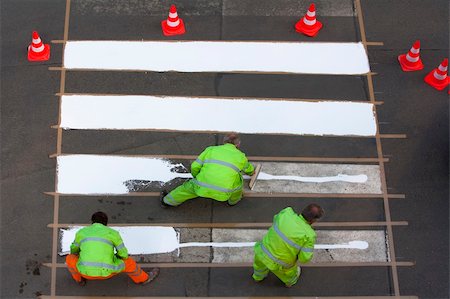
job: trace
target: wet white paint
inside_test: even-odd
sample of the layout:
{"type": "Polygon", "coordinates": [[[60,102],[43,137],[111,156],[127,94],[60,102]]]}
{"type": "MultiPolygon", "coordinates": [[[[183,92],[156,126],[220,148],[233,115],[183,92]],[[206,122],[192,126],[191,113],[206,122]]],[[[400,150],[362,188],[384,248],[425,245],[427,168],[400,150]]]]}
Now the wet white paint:
{"type": "MultiPolygon", "coordinates": [[[[256,242],[196,242],[180,243],[178,234],[173,227],[145,226],[139,226],[117,227],[111,227],[119,232],[130,255],[168,253],[176,250],[180,248],[191,247],[204,247],[237,248],[253,247],[256,242]]],[[[77,226],[60,230],[60,255],[67,255],[70,251],[70,245],[75,239],[76,232],[83,227],[77,226]]],[[[368,243],[364,241],[351,241],[351,242],[340,244],[316,244],[314,249],[359,249],[363,250],[368,248],[368,243]]],[[[239,229],[235,229],[236,237],[239,235],[239,229]]]]}
{"type": "Polygon", "coordinates": [[[368,179],[367,175],[353,175],[339,174],[335,176],[314,177],[310,177],[281,175],[272,175],[264,172],[260,172],[257,179],[260,180],[285,180],[289,181],[310,182],[319,183],[332,182],[343,181],[341,182],[361,183],[365,183],[368,179]]]}
{"type": "MultiPolygon", "coordinates": [[[[152,227],[140,226],[118,227],[112,227],[120,233],[124,243],[130,254],[153,254],[171,252],[177,249],[179,243],[177,234],[174,228],[170,227],[152,227]]],[[[76,232],[83,227],[77,226],[76,226],[60,230],[60,255],[64,255],[70,253],[70,245],[75,239],[76,232]]]]}
{"type": "Polygon", "coordinates": [[[69,41],[65,44],[64,55],[64,67],[70,69],[139,70],[144,70],[162,72],[170,71],[187,72],[249,72],[329,74],[364,74],[370,71],[367,54],[362,43],[333,43],[311,42],[267,42],[181,41],[69,41]]]}
{"type": "Polygon", "coordinates": [[[123,194],[130,193],[125,183],[130,180],[142,180],[158,182],[162,184],[177,178],[191,178],[191,173],[180,173],[175,171],[186,170],[182,164],[175,164],[167,160],[154,158],[145,158],[91,155],[68,155],[57,157],[57,172],[58,178],[57,191],[61,193],[104,194],[123,194]]]}
{"type": "MultiPolygon", "coordinates": [[[[125,194],[130,192],[126,182],[133,181],[144,181],[143,185],[147,185],[153,183],[158,183],[161,185],[177,178],[192,178],[191,174],[186,172],[186,168],[181,164],[176,164],[167,160],[155,158],[129,157],[119,156],[90,155],[66,155],[57,157],[57,191],[61,193],[70,194],[125,194]]],[[[286,175],[272,175],[261,172],[257,179],[266,181],[277,180],[324,183],[336,181],[356,183],[363,183],[367,180],[367,176],[363,174],[357,175],[350,175],[338,174],[335,176],[323,176],[309,177],[286,175]]],[[[244,179],[249,179],[249,176],[244,176],[244,179]]]]}
{"type": "Polygon", "coordinates": [[[372,103],[364,103],[328,101],[316,102],[272,100],[208,98],[200,98],[144,96],[132,96],[71,95],[62,97],[61,110],[61,127],[68,129],[121,129],[134,130],[149,129],[153,130],[237,132],[251,134],[278,134],[354,136],[376,136],[376,125],[372,103]]]}

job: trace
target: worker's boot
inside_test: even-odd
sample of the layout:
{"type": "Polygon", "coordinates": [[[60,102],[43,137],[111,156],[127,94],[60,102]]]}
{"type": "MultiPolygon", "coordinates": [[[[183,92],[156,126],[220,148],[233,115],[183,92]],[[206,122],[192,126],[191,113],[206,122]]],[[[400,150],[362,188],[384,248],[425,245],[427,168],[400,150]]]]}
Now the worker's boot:
{"type": "Polygon", "coordinates": [[[141,285],[145,285],[149,283],[155,279],[159,274],[160,269],[158,268],[153,268],[148,274],[148,279],[145,281],[141,283],[141,285]]]}
{"type": "Polygon", "coordinates": [[[296,282],[294,282],[290,284],[286,284],[284,285],[288,288],[291,288],[293,286],[297,283],[301,273],[301,268],[299,267],[297,267],[297,277],[295,281],[296,282]]]}
{"type": "Polygon", "coordinates": [[[77,282],[79,286],[85,286],[87,282],[87,281],[83,276],[79,282],[77,282]]]}
{"type": "Polygon", "coordinates": [[[166,208],[172,207],[172,206],[164,202],[164,197],[169,193],[165,190],[162,190],[160,193],[160,199],[161,207],[165,209],[166,208]]]}

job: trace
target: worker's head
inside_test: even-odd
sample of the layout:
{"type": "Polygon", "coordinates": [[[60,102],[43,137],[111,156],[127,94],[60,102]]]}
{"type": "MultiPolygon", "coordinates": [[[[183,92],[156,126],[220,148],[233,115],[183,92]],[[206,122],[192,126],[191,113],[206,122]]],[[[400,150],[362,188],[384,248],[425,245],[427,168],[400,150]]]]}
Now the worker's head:
{"type": "Polygon", "coordinates": [[[321,218],[324,214],[324,210],[318,205],[314,203],[310,204],[303,209],[301,214],[307,222],[311,224],[315,222],[321,218]]]}
{"type": "Polygon", "coordinates": [[[91,218],[92,223],[100,223],[106,226],[108,222],[108,216],[103,212],[99,211],[99,212],[94,213],[91,218]]]}
{"type": "Polygon", "coordinates": [[[229,143],[230,144],[234,144],[238,149],[240,146],[240,144],[241,142],[239,137],[238,134],[234,133],[229,133],[224,137],[223,142],[225,144],[229,143]]]}

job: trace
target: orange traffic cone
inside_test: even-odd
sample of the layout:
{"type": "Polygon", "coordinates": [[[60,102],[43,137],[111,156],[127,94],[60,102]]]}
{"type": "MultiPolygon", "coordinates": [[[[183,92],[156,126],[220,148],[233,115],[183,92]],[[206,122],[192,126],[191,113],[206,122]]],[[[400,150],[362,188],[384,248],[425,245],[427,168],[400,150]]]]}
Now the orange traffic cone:
{"type": "Polygon", "coordinates": [[[181,35],[185,33],[185,27],[182,19],[178,17],[177,11],[175,5],[171,5],[169,15],[167,19],[168,20],[163,20],[161,23],[163,34],[166,36],[181,35]]]}
{"type": "Polygon", "coordinates": [[[449,86],[449,79],[447,75],[448,65],[448,58],[445,58],[441,63],[438,68],[435,69],[428,74],[424,79],[426,83],[427,83],[438,90],[442,90],[447,87],[448,84],[449,86]]]}
{"type": "Polygon", "coordinates": [[[48,44],[43,44],[37,32],[33,30],[32,37],[32,42],[28,47],[28,60],[31,61],[44,61],[49,60],[50,56],[50,45],[48,44]]]}
{"type": "Polygon", "coordinates": [[[313,3],[312,2],[305,16],[296,23],[295,26],[296,31],[303,34],[308,36],[313,37],[317,34],[322,27],[322,23],[317,20],[316,19],[315,4],[313,3]]]}
{"type": "Polygon", "coordinates": [[[403,54],[398,56],[398,59],[402,69],[404,72],[421,70],[425,67],[424,66],[420,58],[420,42],[421,41],[417,40],[407,54],[403,54]]]}

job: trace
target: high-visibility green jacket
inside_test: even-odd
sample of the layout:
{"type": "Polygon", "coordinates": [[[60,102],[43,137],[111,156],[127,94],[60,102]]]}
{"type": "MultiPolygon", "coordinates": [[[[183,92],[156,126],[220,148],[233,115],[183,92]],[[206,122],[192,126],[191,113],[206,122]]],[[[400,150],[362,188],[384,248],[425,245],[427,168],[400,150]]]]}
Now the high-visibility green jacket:
{"type": "Polygon", "coordinates": [[[99,223],[95,223],[90,226],[80,229],[76,234],[74,242],[71,245],[70,250],[72,254],[79,254],[79,259],[77,263],[77,268],[81,274],[92,276],[99,276],[103,277],[108,276],[114,273],[118,273],[123,271],[125,266],[122,259],[128,258],[128,252],[119,233],[115,230],[99,223]]]}
{"type": "Polygon", "coordinates": [[[314,246],[316,238],[316,234],[312,227],[302,216],[295,213],[291,207],[287,207],[274,216],[273,224],[263,238],[262,242],[258,242],[255,247],[255,253],[262,256],[266,265],[274,265],[268,268],[275,269],[278,267],[284,268],[288,268],[292,267],[296,264],[297,260],[301,263],[307,263],[312,259],[314,246]]]}
{"type": "Polygon", "coordinates": [[[231,193],[242,190],[243,184],[242,172],[248,174],[252,174],[254,170],[253,165],[247,161],[246,155],[232,144],[226,144],[218,146],[211,146],[206,148],[191,165],[191,172],[194,178],[194,182],[200,187],[196,190],[197,195],[204,197],[211,198],[221,201],[225,201],[229,199],[231,193]]]}

